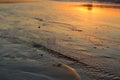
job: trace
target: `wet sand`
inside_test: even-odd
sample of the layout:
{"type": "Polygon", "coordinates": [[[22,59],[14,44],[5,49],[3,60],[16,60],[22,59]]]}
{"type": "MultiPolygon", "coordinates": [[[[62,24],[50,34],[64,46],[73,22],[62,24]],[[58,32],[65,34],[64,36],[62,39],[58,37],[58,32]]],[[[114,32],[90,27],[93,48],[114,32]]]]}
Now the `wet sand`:
{"type": "Polygon", "coordinates": [[[120,80],[120,72],[119,70],[120,66],[119,51],[120,50],[119,41],[120,30],[119,25],[119,9],[94,8],[91,10],[85,7],[77,7],[73,5],[78,5],[81,3],[71,3],[52,1],[44,0],[39,0],[39,2],[35,3],[4,4],[0,4],[0,79],[9,80],[20,80],[25,79],[38,80],[42,79],[43,80],[120,80]],[[114,16],[112,16],[112,21],[110,17],[113,14],[117,14],[114,16]],[[111,14],[106,14],[106,10],[111,14]],[[107,17],[103,19],[104,15],[107,17]]]}

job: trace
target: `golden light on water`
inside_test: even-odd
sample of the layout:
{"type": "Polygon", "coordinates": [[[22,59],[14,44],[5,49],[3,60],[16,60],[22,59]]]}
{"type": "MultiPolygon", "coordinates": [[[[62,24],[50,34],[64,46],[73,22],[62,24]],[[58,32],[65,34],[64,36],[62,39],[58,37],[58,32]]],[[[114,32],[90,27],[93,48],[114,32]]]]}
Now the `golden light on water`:
{"type": "MultiPolygon", "coordinates": [[[[95,3],[91,5],[92,4],[84,3],[85,4],[81,3],[69,3],[71,4],[60,5],[60,9],[62,9],[64,13],[64,15],[68,16],[69,17],[68,19],[68,23],[70,22],[72,24],[78,25],[74,28],[77,30],[84,30],[83,32],[81,33],[77,33],[76,31],[75,35],[73,32],[72,34],[77,37],[82,37],[82,34],[83,33],[84,35],[84,32],[85,31],[90,34],[91,32],[91,35],[94,35],[94,31],[95,33],[97,29],[99,31],[104,31],[100,29],[102,25],[103,27],[105,26],[106,28],[106,25],[112,27],[112,26],[119,27],[120,20],[119,22],[120,16],[120,8],[118,6],[111,4],[112,5],[104,4],[95,4],[95,3]]],[[[93,40],[97,42],[97,40],[95,39],[93,40]]],[[[114,30],[114,28],[111,29],[114,30]]],[[[84,36],[83,34],[83,38],[84,36]]]]}
{"type": "Polygon", "coordinates": [[[87,7],[81,6],[76,6],[78,7],[74,7],[74,10],[85,12],[90,12],[99,13],[101,11],[99,9],[91,7],[87,7]]]}
{"type": "Polygon", "coordinates": [[[120,6],[112,5],[105,4],[101,4],[91,3],[92,4],[88,3],[79,3],[81,4],[77,4],[69,5],[61,6],[62,8],[68,10],[73,10],[71,11],[76,12],[80,13],[78,12],[86,14],[87,13],[93,13],[94,15],[94,13],[106,15],[105,14],[109,15],[110,13],[110,15],[113,14],[119,15],[120,13],[120,6]]]}

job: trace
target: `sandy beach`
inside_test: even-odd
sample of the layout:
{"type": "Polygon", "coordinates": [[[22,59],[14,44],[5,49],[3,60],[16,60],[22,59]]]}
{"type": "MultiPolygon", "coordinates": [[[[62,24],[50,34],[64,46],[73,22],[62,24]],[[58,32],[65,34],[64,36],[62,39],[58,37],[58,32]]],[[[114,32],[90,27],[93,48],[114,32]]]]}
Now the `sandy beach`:
{"type": "Polygon", "coordinates": [[[17,0],[16,2],[13,0],[1,0],[0,3],[0,80],[120,80],[120,22],[120,6],[113,4],[93,3],[93,6],[86,6],[86,3],[82,2],[69,2],[71,1],[64,2],[63,0],[59,1],[51,0],[41,0],[35,1],[29,0],[23,1],[17,0]]]}

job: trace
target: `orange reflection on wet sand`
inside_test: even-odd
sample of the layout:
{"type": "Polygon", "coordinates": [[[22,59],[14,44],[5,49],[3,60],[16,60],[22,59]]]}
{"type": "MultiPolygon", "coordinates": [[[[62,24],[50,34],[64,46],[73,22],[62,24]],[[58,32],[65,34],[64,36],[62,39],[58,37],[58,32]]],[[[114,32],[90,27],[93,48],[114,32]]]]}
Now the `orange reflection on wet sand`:
{"type": "MultiPolygon", "coordinates": [[[[76,3],[72,3],[74,4],[64,5],[60,6],[61,9],[65,11],[66,11],[67,15],[69,12],[69,15],[72,17],[70,18],[77,19],[77,23],[74,24],[80,24],[78,23],[82,24],[83,22],[83,25],[87,25],[86,24],[90,26],[91,25],[95,25],[95,23],[98,25],[97,23],[107,24],[108,23],[111,25],[119,25],[119,21],[120,17],[119,14],[120,16],[120,7],[119,5],[109,4],[103,4],[91,3],[93,4],[89,3],[78,3],[80,4],[76,3]]],[[[72,21],[74,21],[73,19],[72,21]]]]}
{"type": "MultiPolygon", "coordinates": [[[[100,35],[99,36],[103,37],[103,35],[107,34],[107,31],[112,33],[108,34],[109,35],[111,36],[113,34],[117,34],[115,35],[120,34],[116,32],[116,29],[119,28],[120,23],[119,18],[120,20],[120,6],[119,6],[112,4],[103,4],[91,3],[93,4],[89,3],[75,3],[71,4],[71,3],[69,4],[60,6],[61,9],[64,10],[65,14],[68,16],[70,16],[71,20],[67,21],[74,25],[78,25],[73,27],[75,28],[77,32],[74,34],[75,33],[71,33],[75,36],[80,37],[83,35],[84,36],[82,37],[87,36],[83,34],[85,34],[89,35],[90,34],[96,36],[100,35]],[[107,26],[112,29],[110,30],[112,31],[107,30],[106,26],[107,26]],[[82,33],[78,33],[79,30],[83,30],[84,31],[82,33]],[[93,33],[97,33],[95,32],[101,32],[101,36],[100,33],[99,34],[95,34],[93,33]],[[85,30],[86,33],[84,33],[85,30]],[[100,27],[103,26],[102,28],[100,27]],[[103,31],[105,32],[102,32],[103,31]],[[115,32],[117,33],[114,33],[115,32]]],[[[96,38],[95,40],[94,38],[93,40],[97,42],[96,38]]],[[[99,40],[98,41],[99,43],[99,40]]]]}

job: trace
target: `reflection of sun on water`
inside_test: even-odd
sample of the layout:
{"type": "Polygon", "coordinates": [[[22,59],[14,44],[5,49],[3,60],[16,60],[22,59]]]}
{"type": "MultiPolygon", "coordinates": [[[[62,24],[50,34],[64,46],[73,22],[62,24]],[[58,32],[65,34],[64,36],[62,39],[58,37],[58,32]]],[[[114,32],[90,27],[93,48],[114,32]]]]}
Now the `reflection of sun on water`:
{"type": "Polygon", "coordinates": [[[100,12],[100,10],[91,6],[91,7],[77,6],[79,7],[74,7],[74,10],[85,12],[91,12],[96,13],[100,12]]]}
{"type": "Polygon", "coordinates": [[[86,4],[85,3],[83,4],[84,3],[80,4],[74,5],[76,4],[66,6],[66,5],[61,7],[64,9],[69,10],[73,10],[75,12],[86,13],[84,14],[88,13],[86,14],[91,13],[93,13],[94,15],[94,13],[106,15],[113,15],[114,14],[119,15],[120,13],[120,5],[119,8],[115,5],[110,4],[112,5],[105,4],[95,4],[97,3],[89,4],[90,3],[86,4]],[[113,8],[116,7],[118,8],[113,8]]]}
{"type": "MultiPolygon", "coordinates": [[[[66,6],[66,4],[61,6],[60,4],[60,9],[62,9],[64,14],[65,15],[69,17],[67,21],[69,23],[77,25],[76,29],[80,30],[83,29],[85,29],[83,30],[89,33],[92,33],[93,30],[93,32],[97,29],[98,31],[98,28],[104,25],[110,26],[119,27],[120,23],[119,18],[120,20],[120,5],[119,7],[113,4],[101,4],[93,3],[92,5],[87,3],[88,4],[84,3],[85,4],[81,3],[72,3],[68,4],[66,6]]],[[[77,35],[79,36],[78,34],[74,35],[77,36],[77,35]]]]}
{"type": "Polygon", "coordinates": [[[113,4],[104,4],[92,3],[92,5],[88,3],[68,3],[70,4],[60,5],[59,8],[62,9],[63,12],[61,13],[65,13],[63,14],[67,16],[66,17],[68,16],[68,20],[66,22],[77,25],[88,26],[86,27],[88,30],[88,27],[93,27],[97,25],[102,25],[102,24],[106,25],[119,26],[120,20],[119,21],[120,17],[120,6],[116,6],[116,3],[115,5],[113,4]]]}

